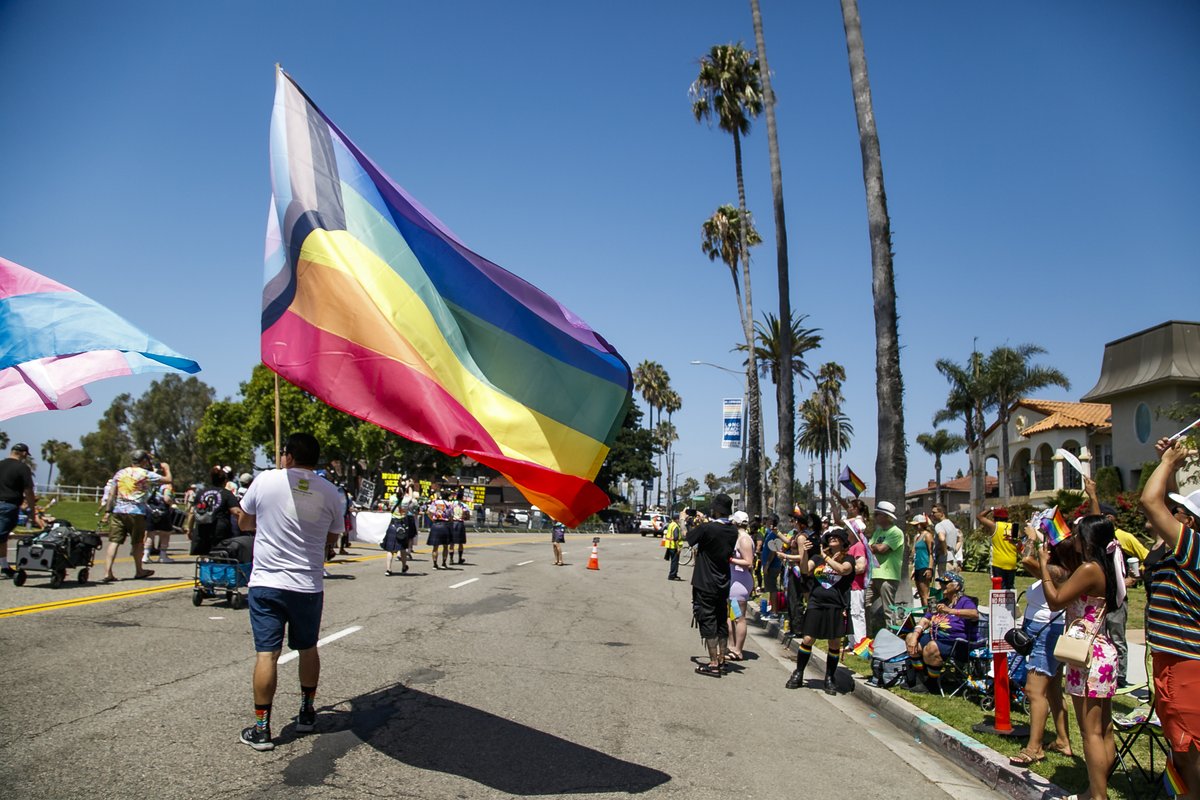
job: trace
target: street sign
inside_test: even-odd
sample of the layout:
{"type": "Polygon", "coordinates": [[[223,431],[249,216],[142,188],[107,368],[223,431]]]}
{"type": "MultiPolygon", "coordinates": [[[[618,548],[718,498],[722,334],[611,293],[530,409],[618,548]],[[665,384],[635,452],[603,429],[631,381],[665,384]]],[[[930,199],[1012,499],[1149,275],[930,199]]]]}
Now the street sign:
{"type": "Polygon", "coordinates": [[[362,479],[360,483],[358,497],[357,495],[356,502],[359,506],[369,508],[372,504],[374,499],[375,487],[375,482],[367,479],[362,479]]]}
{"type": "Polygon", "coordinates": [[[1016,627],[1016,592],[1011,590],[997,590],[993,589],[990,593],[989,636],[992,653],[1013,652],[1013,648],[1005,640],[1005,634],[1016,627]]]}

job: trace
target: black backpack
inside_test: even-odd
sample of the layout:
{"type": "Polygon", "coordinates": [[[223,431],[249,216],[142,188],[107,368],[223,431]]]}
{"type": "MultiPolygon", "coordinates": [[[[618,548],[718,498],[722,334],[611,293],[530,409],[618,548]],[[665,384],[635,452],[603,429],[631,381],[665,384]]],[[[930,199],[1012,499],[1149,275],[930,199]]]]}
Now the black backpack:
{"type": "Polygon", "coordinates": [[[203,491],[196,497],[195,506],[194,522],[198,525],[211,525],[215,523],[216,513],[222,504],[222,495],[219,489],[211,488],[203,491]]]}

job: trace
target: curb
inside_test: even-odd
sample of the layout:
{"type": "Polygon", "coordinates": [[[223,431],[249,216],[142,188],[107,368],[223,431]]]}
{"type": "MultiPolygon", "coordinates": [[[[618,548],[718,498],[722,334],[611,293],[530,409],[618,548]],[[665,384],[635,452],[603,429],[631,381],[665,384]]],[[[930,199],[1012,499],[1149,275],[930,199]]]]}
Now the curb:
{"type": "MultiPolygon", "coordinates": [[[[939,718],[920,709],[890,691],[870,686],[851,671],[843,667],[838,672],[838,686],[845,686],[847,675],[851,679],[853,687],[850,693],[853,697],[876,710],[880,715],[902,730],[909,733],[981,781],[990,788],[1018,800],[1048,800],[1067,797],[1070,793],[1036,773],[1009,764],[1007,758],[986,745],[942,722],[939,718]]],[[[751,607],[748,620],[779,640],[783,641],[783,634],[778,621],[763,621],[757,608],[751,607]]],[[[826,653],[814,647],[810,662],[823,672],[826,662],[826,653]]],[[[796,653],[799,647],[794,639],[785,644],[790,651],[796,653]]]]}

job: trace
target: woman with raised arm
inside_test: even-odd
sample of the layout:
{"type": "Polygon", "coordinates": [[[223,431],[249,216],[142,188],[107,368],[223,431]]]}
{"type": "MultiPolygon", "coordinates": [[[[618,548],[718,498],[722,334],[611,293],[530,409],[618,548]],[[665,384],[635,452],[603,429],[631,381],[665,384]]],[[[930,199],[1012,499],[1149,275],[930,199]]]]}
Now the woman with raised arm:
{"type": "MultiPolygon", "coordinates": [[[[1107,799],[1107,782],[1116,754],[1112,722],[1112,698],[1115,694],[1118,658],[1116,648],[1103,632],[1103,617],[1125,602],[1124,564],[1112,523],[1100,515],[1088,515],[1077,521],[1070,536],[1051,548],[1038,549],[1039,570],[1046,602],[1052,611],[1066,609],[1068,631],[1063,636],[1071,635],[1071,623],[1081,619],[1084,637],[1092,642],[1088,666],[1068,664],[1066,670],[1066,691],[1071,696],[1082,740],[1089,781],[1089,789],[1075,797],[1102,800],[1107,799]],[[1068,575],[1061,583],[1054,583],[1052,566],[1062,567],[1068,575]]],[[[1027,524],[1026,536],[1037,544],[1043,540],[1042,531],[1027,524]]]]}

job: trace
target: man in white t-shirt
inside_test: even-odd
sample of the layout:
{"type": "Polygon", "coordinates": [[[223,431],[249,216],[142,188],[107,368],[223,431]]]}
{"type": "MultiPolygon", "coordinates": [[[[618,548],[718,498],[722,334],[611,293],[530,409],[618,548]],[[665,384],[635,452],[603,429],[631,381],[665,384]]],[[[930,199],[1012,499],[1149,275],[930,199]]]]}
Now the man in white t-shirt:
{"type": "Polygon", "coordinates": [[[296,732],[311,732],[315,726],[314,700],[320,669],[317,645],[323,602],[323,566],[328,536],[343,530],[343,504],[336,487],[313,472],[319,457],[319,443],[311,434],[297,433],[287,438],[282,455],[283,468],[261,473],[239,501],[243,512],[239,522],[242,530],[256,530],[253,565],[249,585],[249,613],[256,653],[253,683],[256,723],[240,732],[240,741],[259,751],[271,750],[270,714],[276,685],[277,667],[286,628],[289,647],[299,653],[299,676],[303,700],[296,721],[296,732]]]}
{"type": "Polygon", "coordinates": [[[957,572],[961,567],[959,555],[960,532],[951,520],[947,516],[945,507],[941,504],[935,504],[931,511],[931,516],[935,522],[934,529],[935,533],[937,554],[936,559],[937,565],[936,574],[940,576],[948,571],[957,572]]]}

